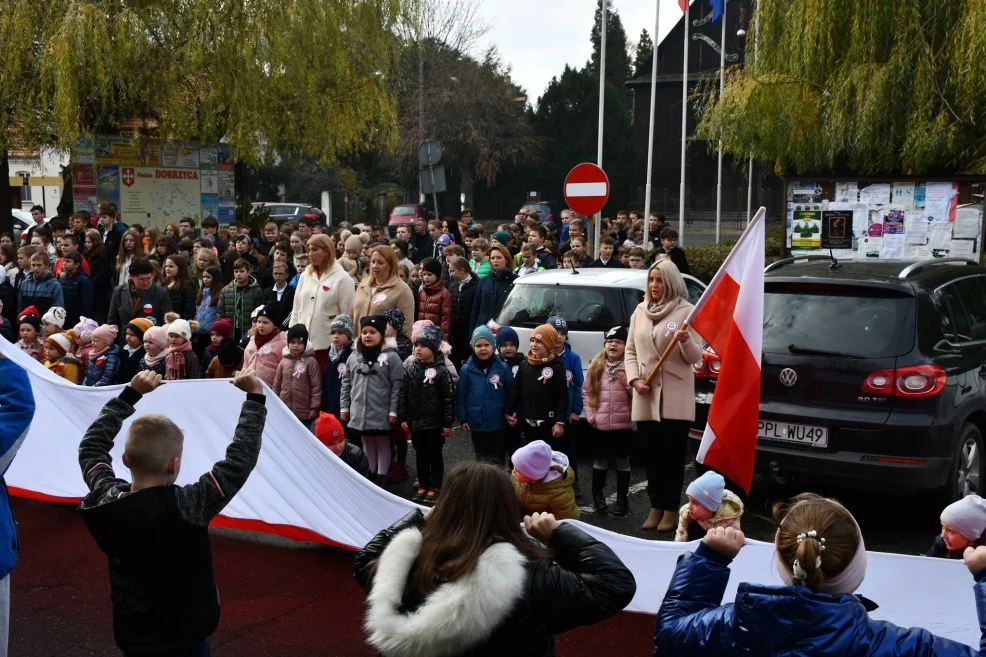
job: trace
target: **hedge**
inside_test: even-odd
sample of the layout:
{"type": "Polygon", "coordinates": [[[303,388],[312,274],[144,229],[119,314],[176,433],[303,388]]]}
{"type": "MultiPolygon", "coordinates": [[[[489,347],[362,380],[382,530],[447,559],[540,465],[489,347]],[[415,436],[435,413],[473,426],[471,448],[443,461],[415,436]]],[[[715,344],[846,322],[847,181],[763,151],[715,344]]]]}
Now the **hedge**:
{"type": "MultiPolygon", "coordinates": [[[[685,251],[691,271],[691,275],[708,284],[738,240],[730,240],[714,244],[685,247],[685,251]]],[[[783,226],[779,225],[775,227],[768,225],[765,237],[765,266],[780,259],[784,235],[783,226]]]]}

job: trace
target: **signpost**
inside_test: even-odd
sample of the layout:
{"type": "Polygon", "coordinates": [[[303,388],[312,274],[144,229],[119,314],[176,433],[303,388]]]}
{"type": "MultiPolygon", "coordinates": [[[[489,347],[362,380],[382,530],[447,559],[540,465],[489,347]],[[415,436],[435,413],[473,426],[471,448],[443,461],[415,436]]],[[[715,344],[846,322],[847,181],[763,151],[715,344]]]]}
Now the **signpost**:
{"type": "Polygon", "coordinates": [[[564,184],[564,197],[567,204],[576,213],[587,216],[600,212],[607,202],[610,191],[610,185],[608,177],[600,167],[591,163],[581,163],[573,168],[566,177],[564,184]]]}
{"type": "Polygon", "coordinates": [[[443,152],[441,146],[437,141],[429,139],[422,142],[418,148],[420,186],[422,195],[432,194],[434,207],[435,217],[439,218],[437,198],[437,193],[446,191],[446,185],[444,167],[440,163],[443,152]]]}

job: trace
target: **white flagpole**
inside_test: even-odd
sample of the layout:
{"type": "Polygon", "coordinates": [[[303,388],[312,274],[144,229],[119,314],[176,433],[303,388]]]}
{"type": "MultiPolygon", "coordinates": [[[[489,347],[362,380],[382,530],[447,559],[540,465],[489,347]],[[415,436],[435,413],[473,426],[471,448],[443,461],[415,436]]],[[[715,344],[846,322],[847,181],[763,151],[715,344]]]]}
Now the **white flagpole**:
{"type": "Polygon", "coordinates": [[[644,245],[646,249],[650,243],[649,226],[649,219],[651,208],[652,174],[655,121],[656,110],[655,105],[657,68],[658,64],[658,55],[660,16],[660,0],[656,0],[654,37],[653,38],[654,43],[652,57],[652,67],[650,97],[650,107],[647,168],[645,190],[644,225],[644,245]]]}
{"type": "Polygon", "coordinates": [[[687,98],[688,84],[689,21],[690,17],[687,4],[684,19],[684,40],[683,47],[684,51],[683,62],[682,98],[681,119],[681,154],[680,177],[679,222],[679,245],[684,247],[685,239],[685,200],[686,178],[685,174],[686,162],[686,148],[688,108],[687,98]]]}
{"type": "MultiPolygon", "coordinates": [[[[715,239],[717,245],[720,241],[722,192],[723,145],[723,141],[721,135],[718,144],[718,163],[717,186],[716,220],[715,239]]],[[[721,24],[720,60],[719,79],[719,98],[721,102],[724,90],[724,76],[726,45],[726,12],[727,0],[723,0],[723,13],[720,18],[721,24]]]]}
{"type": "MultiPolygon", "coordinates": [[[[748,191],[747,209],[746,224],[749,225],[751,221],[753,181],[753,174],[754,160],[752,150],[749,157],[748,172],[748,191]]],[[[754,47],[753,54],[753,62],[755,65],[756,57],[756,15],[751,16],[754,47]]],[[[750,34],[747,34],[747,45],[749,45],[750,34]]],[[[749,70],[748,63],[743,65],[749,70]]],[[[752,12],[752,3],[751,10],[752,12]]]]}
{"type": "MultiPolygon", "coordinates": [[[[601,0],[601,34],[599,70],[599,96],[598,119],[597,162],[597,166],[602,167],[603,152],[604,118],[605,78],[607,19],[607,0],[601,0]]],[[[594,216],[593,243],[595,258],[599,259],[600,227],[602,215],[601,211],[594,216]]]]}

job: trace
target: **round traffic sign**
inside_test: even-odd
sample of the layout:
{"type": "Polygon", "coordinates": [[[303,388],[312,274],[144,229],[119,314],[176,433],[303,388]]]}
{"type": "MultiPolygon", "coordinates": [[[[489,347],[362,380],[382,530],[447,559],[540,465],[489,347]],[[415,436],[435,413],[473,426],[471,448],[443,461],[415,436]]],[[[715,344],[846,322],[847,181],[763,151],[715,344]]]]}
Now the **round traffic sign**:
{"type": "Polygon", "coordinates": [[[581,163],[574,167],[567,175],[564,184],[564,197],[569,207],[578,214],[585,215],[592,215],[602,210],[609,196],[610,186],[606,173],[597,165],[590,163],[581,163]]]}
{"type": "Polygon", "coordinates": [[[433,166],[438,164],[443,154],[441,145],[435,140],[428,139],[421,143],[418,148],[418,155],[419,163],[423,166],[433,166]]]}

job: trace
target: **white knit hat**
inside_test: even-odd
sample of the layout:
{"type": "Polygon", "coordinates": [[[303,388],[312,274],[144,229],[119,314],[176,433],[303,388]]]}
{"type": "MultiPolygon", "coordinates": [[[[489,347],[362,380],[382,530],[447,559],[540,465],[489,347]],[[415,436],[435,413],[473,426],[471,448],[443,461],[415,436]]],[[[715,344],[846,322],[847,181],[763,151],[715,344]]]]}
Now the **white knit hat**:
{"type": "Polygon", "coordinates": [[[968,495],[962,499],[947,506],[942,512],[940,518],[942,522],[948,525],[968,540],[975,541],[986,531],[986,500],[977,495],[968,495]]]}
{"type": "Polygon", "coordinates": [[[63,354],[69,353],[71,347],[71,343],[67,336],[61,333],[58,333],[48,337],[46,342],[51,342],[57,345],[62,350],[63,354]]]}
{"type": "Polygon", "coordinates": [[[64,324],[66,317],[66,310],[61,307],[53,306],[42,316],[42,322],[48,324],[54,324],[60,328],[64,328],[64,324]]]}
{"type": "Polygon", "coordinates": [[[168,327],[168,334],[176,334],[183,337],[187,340],[191,340],[191,329],[188,321],[183,319],[176,319],[168,327]]]}

